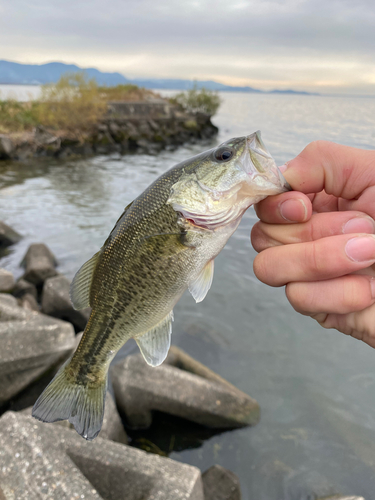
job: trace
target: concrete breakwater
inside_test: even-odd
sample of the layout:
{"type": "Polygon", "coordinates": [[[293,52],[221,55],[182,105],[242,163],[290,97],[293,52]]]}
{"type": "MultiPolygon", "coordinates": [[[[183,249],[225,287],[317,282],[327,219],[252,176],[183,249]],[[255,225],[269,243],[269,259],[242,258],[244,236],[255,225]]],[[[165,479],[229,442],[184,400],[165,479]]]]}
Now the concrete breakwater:
{"type": "MultiPolygon", "coordinates": [[[[40,393],[64,361],[72,354],[81,338],[90,310],[74,311],[69,298],[69,281],[57,271],[58,260],[45,244],[31,244],[20,265],[24,268],[24,275],[16,281],[11,272],[0,268],[0,424],[0,499],[45,499],[160,500],[241,500],[239,480],[235,474],[215,464],[202,474],[198,468],[166,458],[167,453],[148,453],[129,444],[126,429],[144,429],[151,426],[154,410],[220,431],[257,424],[259,418],[259,406],[257,402],[180,349],[172,347],[164,365],[158,368],[147,367],[140,354],[129,355],[112,367],[113,395],[107,394],[105,415],[100,436],[92,443],[81,438],[66,421],[48,425],[31,418],[31,407],[40,393]]],[[[5,224],[0,223],[0,244],[2,248],[16,244],[21,237],[5,224]]]]}
{"type": "Polygon", "coordinates": [[[78,132],[56,131],[37,126],[32,132],[0,134],[0,159],[25,160],[30,157],[43,156],[51,156],[65,158],[71,156],[87,156],[117,152],[124,154],[136,152],[154,154],[167,147],[174,147],[190,141],[209,138],[215,135],[218,131],[217,127],[212,124],[210,116],[202,113],[186,113],[162,98],[147,101],[133,102],[109,102],[107,114],[95,125],[89,130],[78,132]]]}

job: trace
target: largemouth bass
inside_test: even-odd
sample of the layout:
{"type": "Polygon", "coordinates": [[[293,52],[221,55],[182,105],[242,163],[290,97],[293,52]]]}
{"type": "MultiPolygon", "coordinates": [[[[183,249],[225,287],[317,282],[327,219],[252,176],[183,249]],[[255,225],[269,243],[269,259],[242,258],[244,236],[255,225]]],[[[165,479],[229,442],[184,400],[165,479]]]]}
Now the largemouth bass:
{"type": "Polygon", "coordinates": [[[166,358],[170,345],[174,306],[187,288],[198,303],[203,300],[213,282],[214,260],[238,226],[245,210],[269,195],[277,194],[290,189],[261,140],[260,132],[244,137],[230,139],[216,148],[206,151],[175,166],[161,176],[125,209],[100,251],[80,268],[71,284],[71,298],[75,309],[91,306],[92,311],[80,343],[71,359],[62,367],[34,405],[33,416],[45,422],[68,419],[80,435],[89,440],[94,439],[100,431],[103,418],[108,368],[114,356],[129,338],[135,339],[146,362],[152,366],[159,366],[166,358]]]}

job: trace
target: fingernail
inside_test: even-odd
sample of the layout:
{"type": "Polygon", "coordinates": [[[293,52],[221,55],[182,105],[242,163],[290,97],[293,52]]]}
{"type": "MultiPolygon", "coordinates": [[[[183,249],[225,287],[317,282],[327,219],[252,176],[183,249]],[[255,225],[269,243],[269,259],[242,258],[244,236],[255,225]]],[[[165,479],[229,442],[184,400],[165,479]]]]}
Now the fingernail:
{"type": "Polygon", "coordinates": [[[363,237],[358,237],[350,239],[346,244],[345,249],[347,256],[353,261],[358,262],[375,261],[375,236],[365,236],[363,237]]]}
{"type": "Polygon", "coordinates": [[[371,278],[370,280],[370,284],[371,290],[372,298],[375,299],[375,278],[371,278]]]}
{"type": "Polygon", "coordinates": [[[361,217],[357,217],[350,220],[344,225],[342,230],[344,234],[357,233],[364,233],[373,234],[375,231],[375,225],[374,220],[369,217],[367,218],[361,217]]]}
{"type": "Polygon", "coordinates": [[[285,201],[279,206],[280,213],[284,220],[291,222],[301,222],[305,220],[307,216],[307,208],[303,200],[297,198],[293,198],[285,201]]]}
{"type": "Polygon", "coordinates": [[[284,173],[288,167],[288,162],[286,162],[286,163],[278,167],[278,168],[282,174],[283,173],[284,173]]]}

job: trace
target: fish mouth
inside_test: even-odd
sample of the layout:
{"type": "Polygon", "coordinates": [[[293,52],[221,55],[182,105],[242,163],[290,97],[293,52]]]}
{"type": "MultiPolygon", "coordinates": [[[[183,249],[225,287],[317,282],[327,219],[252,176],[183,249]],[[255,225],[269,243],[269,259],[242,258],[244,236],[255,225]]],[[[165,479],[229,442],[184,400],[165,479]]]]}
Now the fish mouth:
{"type": "Polygon", "coordinates": [[[245,171],[248,175],[248,182],[254,183],[265,186],[266,184],[270,185],[272,184],[276,186],[283,187],[285,191],[292,189],[277,166],[272,156],[264,144],[261,137],[261,133],[259,130],[246,137],[246,147],[241,160],[242,166],[245,171]]]}

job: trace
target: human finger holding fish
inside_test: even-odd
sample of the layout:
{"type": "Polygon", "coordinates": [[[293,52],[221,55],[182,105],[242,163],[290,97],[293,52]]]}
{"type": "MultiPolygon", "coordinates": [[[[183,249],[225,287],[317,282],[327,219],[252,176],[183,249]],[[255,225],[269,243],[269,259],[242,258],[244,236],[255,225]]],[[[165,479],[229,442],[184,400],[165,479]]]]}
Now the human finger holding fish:
{"type": "Polygon", "coordinates": [[[197,302],[203,301],[213,280],[214,260],[238,226],[246,208],[268,196],[290,189],[261,140],[260,132],[248,136],[231,139],[216,148],[206,151],[175,166],[160,177],[126,208],[101,249],[76,274],[71,287],[71,298],[75,309],[91,306],[92,311],[81,341],[74,355],[60,370],[33,407],[33,416],[46,422],[68,419],[83,437],[90,440],[95,438],[102,425],[108,368],[111,360],[129,338],[135,339],[146,362],[153,367],[161,364],[167,355],[172,331],[173,307],[187,288],[197,302]]]}
{"type": "Polygon", "coordinates": [[[258,204],[256,211],[261,220],[252,229],[252,244],[259,253],[254,262],[254,270],[259,279],[272,286],[286,286],[287,297],[296,310],[315,319],[325,328],[335,328],[344,333],[362,340],[375,348],[375,152],[371,150],[361,150],[324,141],[318,141],[306,147],[298,157],[288,163],[284,169],[285,177],[296,191],[268,198],[258,204]]]}

